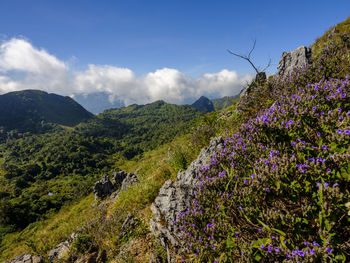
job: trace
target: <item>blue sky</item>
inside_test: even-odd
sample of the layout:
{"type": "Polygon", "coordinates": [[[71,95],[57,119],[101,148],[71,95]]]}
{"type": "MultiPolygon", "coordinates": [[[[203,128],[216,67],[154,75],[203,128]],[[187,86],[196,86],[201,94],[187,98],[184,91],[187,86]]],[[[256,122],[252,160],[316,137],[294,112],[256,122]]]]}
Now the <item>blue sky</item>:
{"type": "MultiPolygon", "coordinates": [[[[350,0],[320,1],[227,1],[223,0],[209,1],[182,0],[162,1],[136,1],[132,0],[116,1],[98,0],[50,1],[2,0],[0,11],[0,38],[3,44],[13,39],[23,39],[38,51],[44,51],[66,65],[67,76],[65,81],[71,84],[76,75],[89,70],[89,65],[127,69],[131,71],[136,80],[162,69],[174,69],[190,79],[199,82],[202,75],[208,73],[214,74],[224,70],[233,71],[243,78],[245,73],[254,73],[249,64],[227,53],[227,49],[243,54],[248,52],[255,38],[258,42],[252,57],[255,64],[263,66],[271,57],[273,64],[268,71],[272,74],[276,72],[278,61],[282,52],[292,50],[302,45],[310,45],[330,27],[346,19],[350,14],[350,0]]],[[[27,85],[9,85],[9,81],[20,81],[13,77],[16,71],[26,71],[18,68],[4,69],[4,66],[0,74],[7,78],[7,84],[0,84],[0,91],[6,91],[10,87],[31,87],[27,85]]],[[[104,86],[103,82],[92,82],[97,85],[104,86]]],[[[86,91],[81,85],[80,91],[86,91]]],[[[52,87],[49,91],[54,91],[52,87]]]]}

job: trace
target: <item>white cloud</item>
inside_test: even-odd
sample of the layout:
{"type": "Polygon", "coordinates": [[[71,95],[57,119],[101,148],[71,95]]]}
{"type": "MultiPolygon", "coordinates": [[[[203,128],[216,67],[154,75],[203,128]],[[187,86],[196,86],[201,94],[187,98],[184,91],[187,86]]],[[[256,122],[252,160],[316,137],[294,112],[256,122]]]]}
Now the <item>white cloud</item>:
{"type": "Polygon", "coordinates": [[[149,73],[144,76],[137,77],[130,69],[105,65],[101,66],[90,64],[86,71],[72,72],[67,64],[44,50],[35,48],[27,40],[14,38],[0,44],[0,94],[16,90],[29,89],[39,89],[64,95],[70,95],[76,93],[87,94],[102,91],[110,94],[110,101],[117,99],[123,101],[125,105],[136,103],[142,104],[158,100],[164,100],[170,103],[180,104],[196,99],[202,95],[212,97],[233,95],[239,92],[253,76],[249,74],[240,77],[236,72],[225,69],[217,73],[207,73],[197,78],[192,78],[175,69],[167,68],[160,69],[149,73]]]}
{"type": "Polygon", "coordinates": [[[34,48],[27,40],[14,38],[8,41],[4,42],[0,45],[0,91],[3,92],[24,89],[41,89],[51,92],[62,93],[69,86],[68,75],[68,68],[66,64],[44,50],[34,48]]]}

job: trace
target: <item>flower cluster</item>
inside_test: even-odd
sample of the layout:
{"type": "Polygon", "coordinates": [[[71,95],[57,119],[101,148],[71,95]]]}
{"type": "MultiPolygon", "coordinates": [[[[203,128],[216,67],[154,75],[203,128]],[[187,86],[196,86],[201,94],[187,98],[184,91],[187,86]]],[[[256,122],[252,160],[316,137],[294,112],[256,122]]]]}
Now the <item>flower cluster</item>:
{"type": "MultiPolygon", "coordinates": [[[[345,66],[342,60],[349,52],[344,53],[343,46],[330,46],[316,59],[313,65],[297,70],[288,78],[272,80],[265,85],[255,87],[251,97],[246,102],[245,123],[241,125],[237,132],[225,140],[224,148],[211,158],[207,166],[203,166],[194,203],[183,213],[179,215],[178,223],[181,231],[185,233],[187,248],[199,259],[206,262],[257,261],[302,262],[318,262],[350,260],[350,225],[347,215],[348,211],[345,204],[349,201],[350,161],[350,76],[344,76],[344,70],[338,67],[337,61],[345,66]],[[268,101],[263,102],[255,99],[264,92],[268,92],[268,101]]],[[[350,61],[346,71],[350,74],[350,61]]]]}

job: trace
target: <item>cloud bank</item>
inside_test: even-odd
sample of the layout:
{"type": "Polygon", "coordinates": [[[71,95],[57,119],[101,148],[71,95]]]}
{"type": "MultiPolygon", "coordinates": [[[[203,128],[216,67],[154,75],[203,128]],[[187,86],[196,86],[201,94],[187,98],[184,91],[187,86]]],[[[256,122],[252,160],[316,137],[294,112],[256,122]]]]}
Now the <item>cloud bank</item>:
{"type": "Polygon", "coordinates": [[[28,41],[23,39],[14,38],[1,43],[0,48],[0,94],[26,89],[38,89],[63,95],[84,94],[99,92],[105,92],[109,94],[110,101],[118,100],[127,105],[135,103],[140,104],[148,103],[157,100],[165,100],[166,102],[180,104],[189,102],[203,95],[210,97],[228,96],[237,94],[253,76],[249,74],[239,76],[236,72],[225,69],[216,73],[208,73],[196,78],[190,77],[176,69],[168,68],[163,68],[142,76],[136,76],[131,69],[104,65],[96,65],[90,64],[85,71],[72,71],[66,62],[60,60],[45,50],[36,48],[28,41]]]}

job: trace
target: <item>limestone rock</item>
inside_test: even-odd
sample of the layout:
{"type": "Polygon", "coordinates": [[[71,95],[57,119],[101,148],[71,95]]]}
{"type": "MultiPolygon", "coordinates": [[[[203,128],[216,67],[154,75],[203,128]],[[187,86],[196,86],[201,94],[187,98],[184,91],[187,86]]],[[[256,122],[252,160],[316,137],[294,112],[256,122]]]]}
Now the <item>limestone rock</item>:
{"type": "Polygon", "coordinates": [[[62,259],[68,252],[69,249],[71,245],[74,240],[78,235],[79,231],[78,231],[71,234],[68,239],[63,242],[62,242],[57,245],[51,250],[50,251],[48,255],[48,260],[51,262],[62,259]]]}
{"type": "Polygon", "coordinates": [[[44,262],[42,257],[40,256],[36,256],[29,254],[23,254],[9,261],[3,262],[6,263],[42,263],[44,262]]]}
{"type": "Polygon", "coordinates": [[[128,187],[133,185],[139,182],[138,178],[137,178],[136,174],[130,173],[129,172],[122,182],[121,189],[121,191],[123,191],[127,190],[128,187]]]}
{"type": "Polygon", "coordinates": [[[258,72],[260,73],[256,74],[255,79],[254,81],[258,83],[263,83],[266,79],[266,73],[264,72],[258,72]]]}
{"type": "Polygon", "coordinates": [[[129,231],[135,224],[136,223],[134,215],[131,213],[129,213],[124,221],[122,226],[121,229],[119,236],[121,238],[128,233],[126,232],[129,231]]]}
{"type": "Polygon", "coordinates": [[[150,231],[156,236],[159,243],[169,251],[170,250],[175,253],[182,249],[182,240],[183,234],[174,223],[178,218],[179,214],[186,211],[188,207],[193,202],[194,196],[195,186],[199,184],[198,176],[200,175],[200,170],[202,166],[207,165],[209,158],[217,152],[217,150],[223,146],[223,139],[220,137],[213,139],[208,147],[203,149],[196,160],[195,159],[185,171],[180,171],[177,176],[177,180],[175,182],[170,180],[166,181],[159,191],[159,193],[151,207],[153,213],[153,217],[150,221],[150,231]]]}
{"type": "Polygon", "coordinates": [[[100,181],[98,181],[94,184],[93,188],[93,192],[95,195],[96,200],[98,198],[104,199],[105,198],[113,193],[115,189],[114,186],[110,180],[108,175],[105,174],[100,181]]]}
{"type": "Polygon", "coordinates": [[[128,175],[126,171],[121,171],[117,172],[114,172],[113,175],[112,180],[115,185],[121,185],[123,181],[127,176],[128,175]]]}
{"type": "Polygon", "coordinates": [[[292,72],[295,68],[299,67],[303,67],[311,63],[311,58],[312,52],[310,48],[303,46],[300,47],[290,52],[283,52],[283,53],[280,59],[278,67],[278,73],[276,73],[280,76],[285,76],[292,72]]]}

